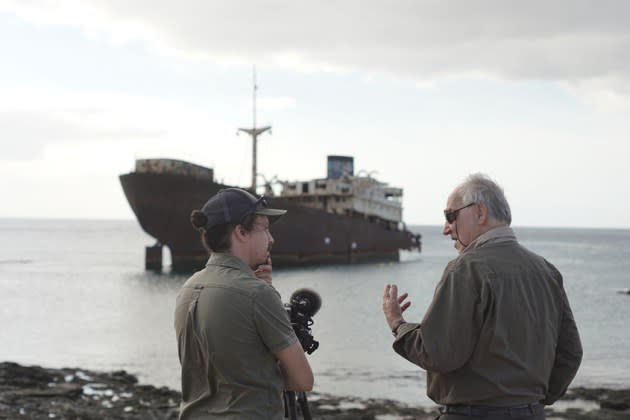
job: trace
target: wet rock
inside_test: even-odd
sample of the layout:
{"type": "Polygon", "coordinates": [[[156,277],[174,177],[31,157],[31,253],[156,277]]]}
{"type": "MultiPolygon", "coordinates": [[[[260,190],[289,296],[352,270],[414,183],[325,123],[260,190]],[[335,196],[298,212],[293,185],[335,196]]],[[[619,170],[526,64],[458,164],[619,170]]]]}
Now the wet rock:
{"type": "Polygon", "coordinates": [[[54,377],[44,369],[43,369],[38,366],[25,367],[11,362],[5,362],[0,364],[0,385],[4,387],[6,386],[11,387],[21,388],[36,387],[43,383],[45,384],[53,381],[54,377]]]}
{"type": "MultiPolygon", "coordinates": [[[[593,389],[577,388],[571,392],[582,394],[584,399],[589,399],[598,401],[601,408],[619,411],[626,411],[630,410],[630,390],[613,390],[601,388],[593,389]]],[[[630,418],[630,413],[628,413],[628,418],[630,418]]]]}
{"type": "MultiPolygon", "coordinates": [[[[139,384],[136,377],[124,371],[98,372],[75,368],[51,369],[35,366],[23,366],[13,363],[0,363],[0,419],[97,419],[164,420],[177,419],[180,393],[165,387],[158,388],[150,385],[139,384]]],[[[396,401],[381,399],[364,399],[336,396],[320,393],[308,393],[309,405],[314,420],[344,420],[357,419],[374,420],[387,418],[393,420],[424,420],[433,419],[438,415],[437,408],[426,408],[410,406],[396,401]]],[[[613,390],[601,388],[572,388],[562,400],[553,406],[546,408],[547,418],[579,420],[618,420],[630,418],[630,390],[613,390]]]]}
{"type": "Polygon", "coordinates": [[[124,371],[106,372],[97,372],[76,368],[50,369],[34,366],[22,366],[11,362],[0,363],[0,418],[43,419],[55,418],[60,419],[177,419],[180,396],[178,392],[164,388],[158,388],[148,385],[137,385],[137,378],[124,371]]]}
{"type": "Polygon", "coordinates": [[[546,411],[549,418],[552,413],[554,418],[563,418],[575,420],[584,420],[588,419],[603,420],[626,420],[630,418],[630,389],[623,389],[615,390],[603,388],[590,388],[576,387],[570,389],[563,399],[546,411]],[[577,406],[580,408],[571,408],[564,410],[557,410],[556,405],[572,401],[582,402],[577,406]],[[585,408],[587,402],[591,402],[596,408],[585,408]]]}

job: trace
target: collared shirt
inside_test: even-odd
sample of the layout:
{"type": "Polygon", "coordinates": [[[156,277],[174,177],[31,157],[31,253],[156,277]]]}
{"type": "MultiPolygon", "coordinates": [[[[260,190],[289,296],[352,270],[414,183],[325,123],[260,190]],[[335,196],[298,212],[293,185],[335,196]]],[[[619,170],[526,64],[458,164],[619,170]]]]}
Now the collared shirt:
{"type": "Polygon", "coordinates": [[[473,405],[508,406],[541,401],[549,405],[562,396],[577,372],[582,356],[582,347],[570,306],[563,287],[562,276],[552,264],[521,246],[509,227],[499,227],[485,233],[469,244],[457,258],[448,264],[436,289],[433,300],[420,324],[407,323],[400,326],[393,346],[395,351],[410,361],[427,370],[427,395],[439,404],[448,405],[464,404],[473,405]]]}
{"type": "Polygon", "coordinates": [[[279,294],[272,286],[254,276],[253,270],[239,259],[229,254],[213,253],[205,269],[196,273],[185,283],[177,297],[174,321],[178,344],[179,357],[182,368],[182,402],[180,410],[180,419],[282,419],[284,413],[281,396],[283,380],[274,354],[297,341],[279,294]]]}
{"type": "Polygon", "coordinates": [[[488,231],[482,234],[473,240],[461,253],[466,253],[478,248],[489,242],[496,244],[503,242],[516,241],[516,237],[513,231],[510,227],[504,226],[499,226],[488,231]]]}

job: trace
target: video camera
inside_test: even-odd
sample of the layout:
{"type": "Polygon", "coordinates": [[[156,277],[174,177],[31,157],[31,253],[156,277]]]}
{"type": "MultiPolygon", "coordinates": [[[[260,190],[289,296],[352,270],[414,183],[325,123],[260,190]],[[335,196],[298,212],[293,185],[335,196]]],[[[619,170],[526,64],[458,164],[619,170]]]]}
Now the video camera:
{"type": "Polygon", "coordinates": [[[296,290],[291,296],[289,302],[284,304],[289,316],[293,329],[305,352],[311,355],[318,347],[320,343],[313,338],[310,327],[313,323],[312,317],[317,313],[321,306],[321,297],[313,290],[304,288],[296,290]]]}
{"type": "MultiPolygon", "coordinates": [[[[289,302],[284,304],[286,310],[290,319],[291,324],[297,337],[305,352],[311,354],[318,348],[319,344],[312,336],[310,327],[313,323],[312,317],[317,313],[321,306],[321,298],[318,293],[310,289],[297,289],[291,296],[289,302]]],[[[291,420],[297,420],[296,397],[304,420],[312,420],[310,410],[305,392],[297,392],[284,390],[283,395],[285,410],[285,416],[291,420]]]]}

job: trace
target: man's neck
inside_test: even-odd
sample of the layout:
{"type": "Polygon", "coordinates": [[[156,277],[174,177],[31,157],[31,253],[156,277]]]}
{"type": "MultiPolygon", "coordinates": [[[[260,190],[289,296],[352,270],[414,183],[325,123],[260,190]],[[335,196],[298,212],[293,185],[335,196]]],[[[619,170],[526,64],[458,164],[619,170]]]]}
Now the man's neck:
{"type": "Polygon", "coordinates": [[[497,221],[488,221],[490,222],[484,224],[484,225],[480,226],[478,233],[475,237],[466,247],[458,248],[458,251],[460,254],[472,246],[477,243],[479,238],[486,234],[488,232],[496,228],[503,227],[507,227],[508,225],[506,223],[497,221]]]}
{"type": "Polygon", "coordinates": [[[505,222],[495,221],[490,221],[482,227],[482,229],[477,237],[482,235],[493,229],[500,227],[507,227],[507,225],[505,222]]]}

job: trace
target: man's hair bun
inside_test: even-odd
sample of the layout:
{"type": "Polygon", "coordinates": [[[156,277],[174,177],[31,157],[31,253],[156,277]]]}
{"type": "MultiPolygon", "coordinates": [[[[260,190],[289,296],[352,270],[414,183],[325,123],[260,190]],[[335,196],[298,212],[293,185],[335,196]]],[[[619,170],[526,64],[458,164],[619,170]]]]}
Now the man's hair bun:
{"type": "Polygon", "coordinates": [[[192,224],[195,228],[200,229],[205,227],[208,221],[207,216],[202,212],[198,210],[193,210],[190,217],[190,220],[192,224]]]}

